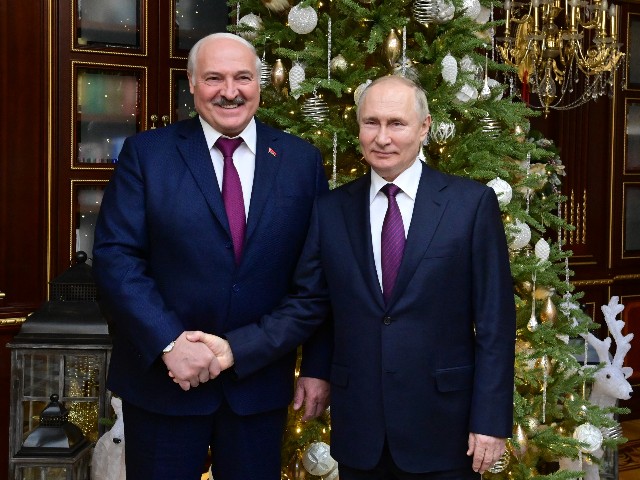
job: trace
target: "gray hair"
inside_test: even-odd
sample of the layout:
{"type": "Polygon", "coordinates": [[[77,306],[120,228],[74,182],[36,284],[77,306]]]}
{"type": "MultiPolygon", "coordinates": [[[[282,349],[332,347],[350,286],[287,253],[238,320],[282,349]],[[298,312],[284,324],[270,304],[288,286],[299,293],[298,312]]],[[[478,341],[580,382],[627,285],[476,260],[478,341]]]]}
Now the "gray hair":
{"type": "Polygon", "coordinates": [[[358,100],[356,112],[357,120],[360,121],[360,109],[365,97],[370,89],[375,85],[389,81],[397,81],[413,89],[415,94],[415,108],[421,122],[425,120],[430,114],[426,93],[422,87],[415,82],[405,77],[397,75],[387,75],[389,76],[380,77],[370,83],[365,87],[358,100]]]}
{"type": "Polygon", "coordinates": [[[254,54],[256,63],[256,73],[258,76],[258,81],[261,74],[262,62],[258,55],[254,46],[250,42],[236,34],[225,32],[217,32],[204,37],[197,41],[190,50],[187,63],[187,71],[194,85],[195,80],[195,73],[198,53],[201,46],[210,41],[217,39],[228,39],[237,41],[249,49],[254,54]]]}

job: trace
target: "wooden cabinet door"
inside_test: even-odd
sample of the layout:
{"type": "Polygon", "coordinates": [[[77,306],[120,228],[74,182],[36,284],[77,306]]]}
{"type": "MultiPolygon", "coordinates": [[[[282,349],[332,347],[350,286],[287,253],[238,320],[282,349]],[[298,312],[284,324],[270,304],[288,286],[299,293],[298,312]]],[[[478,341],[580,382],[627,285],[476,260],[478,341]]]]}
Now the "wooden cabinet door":
{"type": "Polygon", "coordinates": [[[125,138],[146,129],[163,127],[171,122],[189,117],[193,110],[193,104],[187,81],[186,64],[189,50],[198,39],[209,33],[226,30],[228,10],[225,0],[174,0],[167,2],[153,2],[148,0],[60,0],[58,41],[59,71],[57,123],[54,194],[56,209],[50,217],[54,272],[60,272],[68,268],[75,252],[83,249],[91,257],[94,227],[104,189],[115,167],[120,149],[125,138]]]}

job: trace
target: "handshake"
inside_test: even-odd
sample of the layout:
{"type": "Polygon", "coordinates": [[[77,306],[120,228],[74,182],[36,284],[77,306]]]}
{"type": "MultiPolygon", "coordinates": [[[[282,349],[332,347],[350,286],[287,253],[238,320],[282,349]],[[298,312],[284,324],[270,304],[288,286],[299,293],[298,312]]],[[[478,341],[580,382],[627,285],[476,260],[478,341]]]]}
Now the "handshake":
{"type": "Polygon", "coordinates": [[[200,331],[185,331],[175,340],[175,344],[171,351],[162,355],[163,360],[168,369],[169,376],[185,391],[190,389],[217,377],[220,373],[234,364],[234,360],[229,343],[223,338],[200,331]]]}

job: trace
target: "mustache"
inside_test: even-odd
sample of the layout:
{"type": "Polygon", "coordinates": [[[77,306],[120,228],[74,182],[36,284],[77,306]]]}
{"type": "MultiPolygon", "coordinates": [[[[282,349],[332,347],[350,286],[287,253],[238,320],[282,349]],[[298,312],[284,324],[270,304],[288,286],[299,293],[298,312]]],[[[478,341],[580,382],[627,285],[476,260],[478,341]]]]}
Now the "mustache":
{"type": "Polygon", "coordinates": [[[232,99],[228,99],[224,97],[220,97],[214,100],[213,101],[212,103],[217,106],[223,106],[221,107],[230,106],[242,105],[246,103],[246,101],[243,97],[239,96],[238,96],[232,99]]]}

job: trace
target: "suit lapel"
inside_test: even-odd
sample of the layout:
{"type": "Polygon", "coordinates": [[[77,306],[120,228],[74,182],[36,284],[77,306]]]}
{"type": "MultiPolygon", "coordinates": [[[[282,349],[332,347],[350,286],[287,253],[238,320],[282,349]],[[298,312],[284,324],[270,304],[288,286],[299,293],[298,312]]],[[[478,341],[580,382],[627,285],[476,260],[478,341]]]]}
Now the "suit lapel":
{"type": "Polygon", "coordinates": [[[370,290],[372,295],[380,307],[384,309],[384,301],[378,279],[373,256],[370,221],[370,207],[369,196],[371,179],[368,173],[344,188],[348,196],[342,204],[342,210],[346,227],[355,259],[370,290]]]}
{"type": "Polygon", "coordinates": [[[281,146],[278,142],[279,138],[276,132],[272,131],[256,119],[256,135],[257,139],[256,144],[255,167],[254,180],[252,188],[249,212],[247,223],[246,241],[248,241],[256,228],[260,219],[268,198],[271,193],[275,184],[275,178],[280,166],[282,155],[281,146]]]}
{"type": "Polygon", "coordinates": [[[209,207],[214,215],[230,237],[230,231],[220,190],[212,163],[210,153],[207,149],[206,140],[198,117],[194,117],[191,121],[186,122],[179,133],[180,137],[177,143],[177,147],[184,161],[191,172],[196,183],[204,196],[209,207]]]}
{"type": "Polygon", "coordinates": [[[443,196],[442,191],[447,185],[446,177],[439,172],[423,164],[422,173],[415,201],[413,213],[404,253],[391,301],[392,304],[404,291],[409,283],[432,240],[433,236],[445,210],[448,201],[443,196]]]}

